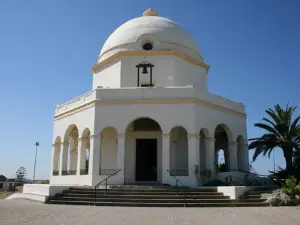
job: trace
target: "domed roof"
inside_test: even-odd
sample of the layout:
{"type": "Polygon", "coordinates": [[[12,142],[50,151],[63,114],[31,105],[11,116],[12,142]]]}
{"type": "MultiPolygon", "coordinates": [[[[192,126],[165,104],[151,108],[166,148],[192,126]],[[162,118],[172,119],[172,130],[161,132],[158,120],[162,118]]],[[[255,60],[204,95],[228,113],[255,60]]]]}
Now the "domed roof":
{"type": "Polygon", "coordinates": [[[183,53],[202,61],[201,53],[195,42],[189,33],[179,25],[173,21],[163,17],[160,17],[154,10],[150,9],[143,13],[143,16],[127,21],[115,30],[106,41],[99,55],[98,62],[100,62],[111,55],[119,51],[134,51],[143,50],[142,43],[149,42],[153,45],[153,50],[175,50],[183,53]]]}

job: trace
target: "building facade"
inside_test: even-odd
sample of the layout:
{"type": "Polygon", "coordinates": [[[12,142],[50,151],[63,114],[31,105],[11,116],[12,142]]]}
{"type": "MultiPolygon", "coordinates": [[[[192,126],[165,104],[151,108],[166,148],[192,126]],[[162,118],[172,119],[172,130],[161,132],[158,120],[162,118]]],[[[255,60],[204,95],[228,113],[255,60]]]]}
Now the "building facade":
{"type": "Polygon", "coordinates": [[[208,92],[207,85],[207,76],[209,67],[205,62],[197,45],[187,31],[173,21],[160,16],[150,8],[141,16],[124,23],[111,34],[103,46],[96,64],[92,67],[93,77],[93,86],[91,91],[57,107],[55,112],[50,185],[82,185],[92,186],[119,170],[120,171],[109,179],[109,183],[114,184],[154,183],[175,184],[174,176],[178,177],[183,184],[191,186],[201,186],[208,177],[213,178],[224,172],[249,171],[245,106],[240,104],[208,92]],[[222,155],[222,161],[218,158],[222,155]],[[222,171],[219,170],[222,163],[222,171]]]}

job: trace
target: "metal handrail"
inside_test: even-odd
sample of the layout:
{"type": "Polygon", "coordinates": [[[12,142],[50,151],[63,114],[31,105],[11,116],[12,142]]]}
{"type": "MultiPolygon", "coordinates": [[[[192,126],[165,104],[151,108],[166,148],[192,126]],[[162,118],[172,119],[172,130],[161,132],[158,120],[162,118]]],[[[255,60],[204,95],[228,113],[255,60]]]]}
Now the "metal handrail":
{"type": "Polygon", "coordinates": [[[94,192],[94,203],[96,206],[96,199],[97,195],[96,190],[97,186],[98,186],[105,181],[105,195],[107,195],[107,180],[111,177],[115,175],[123,169],[118,169],[117,171],[107,177],[103,180],[99,182],[99,183],[95,185],[94,192]]]}
{"type": "MultiPolygon", "coordinates": [[[[246,177],[245,177],[247,180],[250,175],[256,176],[260,178],[268,178],[274,182],[274,179],[270,178],[269,175],[264,175],[253,172],[247,171],[248,170],[234,169],[227,169],[221,172],[218,173],[227,172],[239,172],[244,173],[246,177]]],[[[259,183],[262,181],[256,180],[253,181],[254,186],[265,186],[265,181],[266,180],[262,180],[264,181],[263,183],[259,183]]]]}
{"type": "MultiPolygon", "coordinates": [[[[166,169],[166,170],[170,175],[171,176],[175,179],[176,183],[176,192],[178,196],[179,194],[179,188],[178,184],[179,184],[183,187],[185,186],[175,175],[170,172],[170,170],[166,169]]],[[[184,205],[186,208],[187,204],[186,202],[187,200],[187,195],[188,193],[185,189],[184,194],[184,205]]],[[[192,195],[190,196],[194,197],[195,200],[196,197],[192,195]]]]}

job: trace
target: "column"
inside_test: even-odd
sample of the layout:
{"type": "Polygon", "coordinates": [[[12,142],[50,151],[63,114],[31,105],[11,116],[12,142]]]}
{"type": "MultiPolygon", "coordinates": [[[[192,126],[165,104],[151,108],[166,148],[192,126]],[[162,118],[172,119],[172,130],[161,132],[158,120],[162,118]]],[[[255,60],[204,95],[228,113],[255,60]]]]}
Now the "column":
{"type": "Polygon", "coordinates": [[[237,142],[235,141],[231,141],[233,142],[230,142],[228,147],[229,155],[229,166],[230,170],[236,171],[238,168],[237,150],[237,142]]]}
{"type": "Polygon", "coordinates": [[[60,143],[56,143],[52,145],[53,149],[52,147],[52,155],[51,168],[50,172],[51,170],[51,175],[56,174],[54,175],[59,175],[58,172],[59,174],[60,160],[60,153],[61,155],[60,143]]]}
{"type": "MultiPolygon", "coordinates": [[[[55,161],[57,157],[55,156],[57,155],[56,152],[56,147],[57,143],[53,144],[52,145],[52,153],[50,170],[50,176],[53,176],[53,172],[55,169],[55,161]]],[[[59,167],[59,164],[58,165],[59,167]]]]}
{"type": "Polygon", "coordinates": [[[169,170],[170,170],[170,135],[168,134],[162,134],[162,183],[165,184],[171,184],[170,176],[169,172],[166,171],[169,170]]]}
{"type": "Polygon", "coordinates": [[[89,168],[88,175],[92,175],[93,176],[92,181],[93,179],[93,184],[99,180],[96,180],[96,177],[99,176],[100,157],[100,135],[91,135],[90,138],[90,153],[89,164],[89,168]]]}
{"type": "Polygon", "coordinates": [[[125,160],[125,134],[119,134],[118,137],[118,143],[117,160],[117,165],[118,165],[117,169],[121,169],[121,171],[117,174],[118,178],[118,183],[120,184],[124,184],[124,180],[125,168],[124,164],[125,160]]]}
{"type": "Polygon", "coordinates": [[[243,150],[243,156],[242,169],[245,171],[249,171],[249,154],[248,147],[248,143],[244,143],[243,150]]]}
{"type": "Polygon", "coordinates": [[[62,145],[60,155],[60,162],[59,175],[62,175],[64,170],[65,173],[67,170],[68,157],[68,153],[69,143],[67,142],[61,142],[61,147],[62,145]]]}
{"type": "Polygon", "coordinates": [[[206,163],[207,167],[206,169],[210,171],[211,175],[212,176],[207,178],[209,179],[211,179],[215,176],[216,172],[216,165],[215,148],[215,138],[211,137],[207,137],[206,139],[205,137],[205,141],[206,157],[206,163]]]}
{"type": "Polygon", "coordinates": [[[188,158],[189,176],[189,183],[188,185],[192,186],[196,186],[198,185],[198,181],[197,177],[199,174],[196,175],[195,172],[195,167],[198,166],[199,168],[199,173],[200,171],[200,162],[199,143],[199,135],[197,134],[189,134],[188,137],[188,158]]]}
{"type": "Polygon", "coordinates": [[[77,168],[76,175],[86,175],[85,171],[86,155],[86,144],[87,140],[84,138],[79,138],[78,141],[77,164],[77,168]]]}

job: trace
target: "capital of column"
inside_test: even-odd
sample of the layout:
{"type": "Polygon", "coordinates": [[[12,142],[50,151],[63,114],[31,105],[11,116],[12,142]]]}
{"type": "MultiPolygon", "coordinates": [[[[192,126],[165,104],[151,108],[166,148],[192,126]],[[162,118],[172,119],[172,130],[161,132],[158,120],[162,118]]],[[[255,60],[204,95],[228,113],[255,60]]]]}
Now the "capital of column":
{"type": "Polygon", "coordinates": [[[169,138],[170,136],[170,134],[168,133],[164,133],[160,136],[162,136],[162,138],[169,138]]]}
{"type": "Polygon", "coordinates": [[[61,143],[59,142],[55,142],[57,143],[52,144],[52,147],[60,147],[61,143]]]}
{"type": "Polygon", "coordinates": [[[232,141],[228,143],[230,146],[237,145],[237,142],[236,141],[232,141]]]}
{"type": "Polygon", "coordinates": [[[65,142],[60,142],[60,144],[61,146],[66,145],[70,144],[69,143],[68,141],[63,141],[65,142]]]}
{"type": "Polygon", "coordinates": [[[205,137],[205,140],[210,141],[215,141],[215,138],[213,137],[205,137]]]}
{"type": "Polygon", "coordinates": [[[99,134],[94,134],[89,136],[90,139],[94,139],[99,138],[101,137],[101,133],[97,133],[99,134]]]}
{"type": "Polygon", "coordinates": [[[118,136],[119,140],[121,138],[125,138],[125,133],[119,133],[118,136]]]}
{"type": "Polygon", "coordinates": [[[200,138],[199,134],[189,134],[187,135],[188,139],[193,139],[193,138],[197,139],[201,139],[200,138]]]}
{"type": "Polygon", "coordinates": [[[78,138],[77,141],[80,142],[85,142],[89,140],[89,138],[87,137],[81,137],[83,138],[78,138]]]}

